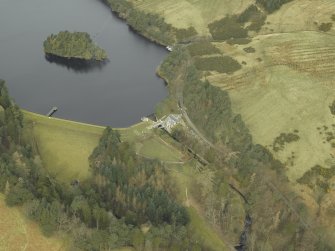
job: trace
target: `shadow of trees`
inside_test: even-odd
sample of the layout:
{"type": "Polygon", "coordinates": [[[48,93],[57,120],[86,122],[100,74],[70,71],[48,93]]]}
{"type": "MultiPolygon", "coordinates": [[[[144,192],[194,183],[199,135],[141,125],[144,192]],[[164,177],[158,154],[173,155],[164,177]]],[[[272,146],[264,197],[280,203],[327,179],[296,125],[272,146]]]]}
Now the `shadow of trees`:
{"type": "Polygon", "coordinates": [[[85,73],[93,71],[100,70],[107,64],[108,64],[109,60],[100,61],[92,60],[87,60],[72,58],[65,58],[50,54],[45,54],[45,58],[49,63],[53,63],[61,66],[73,71],[81,73],[85,73]]]}

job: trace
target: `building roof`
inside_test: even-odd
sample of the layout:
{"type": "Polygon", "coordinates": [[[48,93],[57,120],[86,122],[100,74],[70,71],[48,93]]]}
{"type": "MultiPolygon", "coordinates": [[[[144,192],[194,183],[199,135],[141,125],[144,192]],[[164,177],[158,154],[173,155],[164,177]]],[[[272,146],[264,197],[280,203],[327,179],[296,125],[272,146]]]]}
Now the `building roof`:
{"type": "Polygon", "coordinates": [[[181,114],[170,114],[165,120],[165,122],[169,122],[167,121],[174,123],[179,123],[181,118],[181,114]]]}

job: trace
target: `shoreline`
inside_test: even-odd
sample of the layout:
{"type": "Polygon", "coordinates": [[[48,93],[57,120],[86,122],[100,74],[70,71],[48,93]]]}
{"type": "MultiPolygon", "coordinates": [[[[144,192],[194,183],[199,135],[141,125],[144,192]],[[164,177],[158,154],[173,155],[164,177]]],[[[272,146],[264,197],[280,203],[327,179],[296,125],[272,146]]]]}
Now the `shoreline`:
{"type": "MultiPolygon", "coordinates": [[[[148,33],[146,32],[140,32],[137,27],[129,23],[128,18],[129,18],[128,13],[124,13],[121,11],[116,10],[111,6],[113,5],[109,3],[108,0],[97,0],[99,1],[103,4],[119,19],[125,22],[129,28],[131,30],[138,35],[159,46],[161,46],[165,48],[170,45],[173,45],[171,44],[165,43],[161,40],[159,40],[156,38],[155,38],[148,33]]],[[[174,44],[176,41],[173,42],[173,43],[174,44]]]]}

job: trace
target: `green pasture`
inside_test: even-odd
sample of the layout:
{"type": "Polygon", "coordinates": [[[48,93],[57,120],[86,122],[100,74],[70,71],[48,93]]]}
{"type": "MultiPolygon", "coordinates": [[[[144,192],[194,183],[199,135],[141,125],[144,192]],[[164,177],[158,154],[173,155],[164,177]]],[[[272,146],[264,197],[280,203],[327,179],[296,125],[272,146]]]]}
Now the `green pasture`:
{"type": "Polygon", "coordinates": [[[50,173],[63,180],[68,181],[75,179],[83,180],[89,176],[89,167],[88,158],[89,156],[97,145],[104,128],[102,127],[90,125],[54,118],[50,118],[40,115],[28,112],[23,113],[27,121],[32,128],[35,144],[42,159],[44,165],[50,173]]]}

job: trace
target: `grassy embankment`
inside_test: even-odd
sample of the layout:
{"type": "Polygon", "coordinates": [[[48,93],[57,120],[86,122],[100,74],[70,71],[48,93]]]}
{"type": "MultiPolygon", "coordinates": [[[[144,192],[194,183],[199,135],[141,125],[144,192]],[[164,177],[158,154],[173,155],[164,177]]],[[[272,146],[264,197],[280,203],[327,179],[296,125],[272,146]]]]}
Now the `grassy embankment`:
{"type": "Polygon", "coordinates": [[[89,175],[88,157],[91,153],[97,144],[104,128],[97,126],[91,126],[79,123],[54,118],[50,118],[29,112],[24,113],[27,122],[33,129],[33,134],[38,151],[46,168],[57,177],[63,180],[84,179],[89,175]]]}

